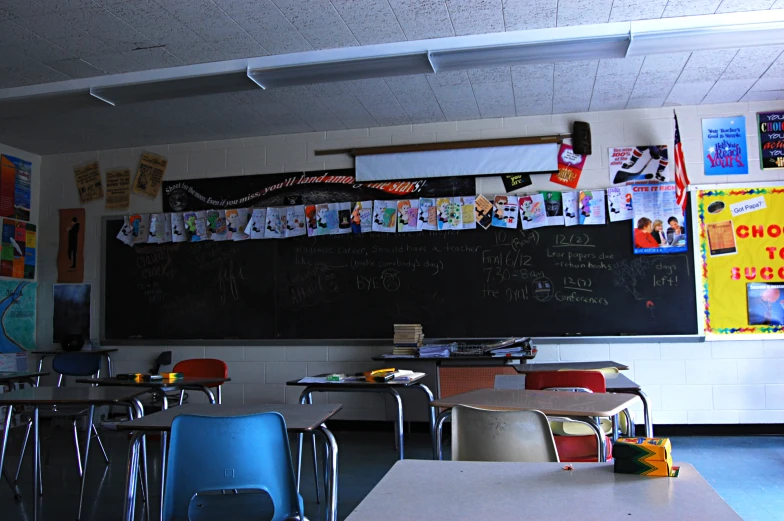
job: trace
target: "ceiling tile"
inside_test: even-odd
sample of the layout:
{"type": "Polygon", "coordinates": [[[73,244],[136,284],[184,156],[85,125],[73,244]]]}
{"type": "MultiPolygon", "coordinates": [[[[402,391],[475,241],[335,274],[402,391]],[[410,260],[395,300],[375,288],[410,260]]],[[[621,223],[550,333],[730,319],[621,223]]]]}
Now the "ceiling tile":
{"type": "Polygon", "coordinates": [[[481,118],[485,119],[516,116],[514,93],[512,83],[510,67],[501,67],[469,70],[468,74],[481,118]]]}
{"type": "Polygon", "coordinates": [[[644,57],[632,57],[634,58],[600,60],[593,88],[590,110],[617,110],[625,108],[635,84],[643,63],[644,57]]]}
{"type": "Polygon", "coordinates": [[[723,0],[716,11],[716,13],[727,13],[749,11],[770,9],[776,0],[723,0]]]}
{"type": "Polygon", "coordinates": [[[424,74],[418,74],[385,78],[386,83],[399,104],[408,116],[408,122],[417,123],[440,122],[446,119],[431,87],[424,74]]]}
{"type": "Polygon", "coordinates": [[[296,86],[273,89],[269,90],[275,99],[276,99],[304,121],[314,130],[326,130],[343,129],[347,127],[328,109],[319,101],[303,86],[296,86]]]}
{"type": "Polygon", "coordinates": [[[739,101],[750,89],[755,82],[755,79],[740,79],[736,80],[720,80],[716,82],[701,103],[730,103],[739,101]]]}
{"type": "Polygon", "coordinates": [[[722,80],[758,79],[784,51],[784,47],[777,46],[762,47],[746,48],[740,49],[721,76],[722,80]]]}
{"type": "Polygon", "coordinates": [[[448,121],[479,119],[480,115],[468,76],[465,71],[451,71],[437,74],[427,74],[426,77],[445,116],[448,121]]]}
{"type": "Polygon", "coordinates": [[[559,0],[558,4],[557,19],[557,26],[561,27],[565,26],[591,24],[606,23],[609,21],[613,0],[559,0]]]}
{"type": "Polygon", "coordinates": [[[156,69],[183,65],[186,63],[170,53],[163,47],[152,47],[154,48],[140,49],[123,53],[123,54],[131,58],[147,69],[156,69]]]}
{"type": "Polygon", "coordinates": [[[771,8],[772,9],[783,9],[784,7],[784,0],[776,0],[776,1],[771,8]]]}
{"type": "Polygon", "coordinates": [[[60,14],[61,19],[71,26],[108,43],[120,51],[129,51],[139,47],[149,46],[153,43],[145,36],[101,7],[90,8],[67,11],[60,14]]]}
{"type": "Polygon", "coordinates": [[[97,5],[93,0],[35,0],[35,2],[41,5],[50,11],[61,12],[76,9],[88,8],[97,5]]]}
{"type": "Polygon", "coordinates": [[[34,84],[39,83],[43,83],[66,80],[70,77],[48,66],[33,60],[27,60],[24,64],[15,70],[18,75],[34,84]]]}
{"type": "Polygon", "coordinates": [[[454,36],[454,31],[444,0],[388,0],[404,32],[409,40],[416,40],[443,37],[454,36]]]}
{"type": "Polygon", "coordinates": [[[141,64],[131,57],[131,52],[126,53],[119,53],[106,55],[88,56],[83,56],[82,60],[99,69],[108,74],[118,74],[145,70],[148,68],[141,64]]]}
{"type": "Polygon", "coordinates": [[[678,80],[679,83],[688,83],[709,81],[716,82],[734,58],[738,51],[737,49],[728,49],[726,50],[717,50],[693,52],[682,72],[678,80]]]}
{"type": "Polygon", "coordinates": [[[699,105],[715,83],[715,81],[689,82],[682,82],[678,81],[668,95],[665,105],[699,105]]]}
{"type": "Polygon", "coordinates": [[[553,108],[554,113],[584,112],[589,110],[598,64],[598,60],[591,61],[563,62],[554,64],[554,85],[553,108]]]}
{"type": "MultiPolygon", "coordinates": [[[[639,103],[632,103],[634,100],[661,100],[660,106],[664,101],[680,75],[690,56],[690,53],[677,53],[646,56],[636,80],[630,98],[628,108],[639,108],[639,103]]],[[[649,101],[648,103],[655,103],[655,101],[649,101]]]]}
{"type": "Polygon", "coordinates": [[[74,53],[68,51],[59,46],[45,40],[36,35],[24,28],[7,21],[6,22],[0,21],[0,47],[23,54],[29,58],[40,61],[65,59],[74,57],[74,53]]]}
{"type": "Polygon", "coordinates": [[[71,60],[66,60],[44,63],[48,66],[72,78],[83,78],[103,75],[105,72],[80,59],[69,59],[71,60]]]}
{"type": "Polygon", "coordinates": [[[32,0],[0,0],[0,14],[7,18],[13,18],[35,16],[46,14],[50,11],[37,2],[32,0]]]}
{"type": "Polygon", "coordinates": [[[219,7],[210,0],[155,0],[160,5],[201,38],[210,43],[232,39],[247,35],[243,29],[228,15],[219,7]]]}
{"type": "Polygon", "coordinates": [[[545,28],[556,27],[556,21],[558,0],[503,0],[503,13],[506,31],[512,31],[545,28]]]}
{"type": "Polygon", "coordinates": [[[221,41],[210,42],[210,44],[215,50],[223,55],[227,59],[237,59],[264,56],[268,54],[266,51],[258,42],[243,31],[235,36],[221,41]]]}
{"type": "Polygon", "coordinates": [[[305,39],[316,49],[338,48],[358,45],[359,43],[354,36],[329,0],[273,0],[280,10],[305,39]]]}
{"type": "Polygon", "coordinates": [[[711,14],[715,13],[722,0],[669,0],[662,16],[663,17],[674,17],[711,14]]]}
{"type": "Polygon", "coordinates": [[[740,101],[767,101],[780,100],[784,99],[784,90],[779,90],[775,91],[749,91],[740,101]]]}
{"type": "Polygon", "coordinates": [[[669,0],[614,0],[609,22],[618,22],[649,19],[656,19],[661,17],[669,0]]]}
{"type": "Polygon", "coordinates": [[[185,39],[194,35],[187,27],[170,13],[152,0],[135,0],[109,4],[105,6],[107,10],[120,19],[157,44],[166,44],[185,39]]]}
{"type": "Polygon", "coordinates": [[[313,48],[289,21],[271,0],[213,0],[220,7],[271,54],[281,54],[313,50],[313,48]]]}
{"type": "Polygon", "coordinates": [[[24,86],[34,83],[32,81],[5,71],[3,74],[0,74],[0,89],[10,88],[24,86]]]}
{"type": "Polygon", "coordinates": [[[360,44],[365,45],[394,42],[405,41],[406,37],[392,9],[387,0],[364,0],[358,9],[356,0],[331,0],[331,2],[360,44]]]}
{"type": "Polygon", "coordinates": [[[446,0],[447,9],[456,35],[480,34],[505,31],[502,4],[500,0],[446,0]]]}
{"type": "Polygon", "coordinates": [[[211,44],[202,40],[197,40],[189,42],[176,42],[165,45],[166,50],[183,61],[187,64],[195,64],[221,61],[225,59],[223,54],[211,44]]]}
{"type": "Polygon", "coordinates": [[[62,17],[59,13],[47,13],[39,16],[23,17],[15,19],[14,22],[24,27],[40,37],[50,41],[65,39],[74,32],[74,28],[70,26],[66,18],[62,17]]]}
{"type": "Polygon", "coordinates": [[[349,128],[360,128],[375,127],[379,125],[372,117],[356,97],[343,82],[335,82],[312,85],[307,87],[311,94],[319,101],[333,114],[349,128]]]}
{"type": "Polygon", "coordinates": [[[57,45],[62,48],[77,56],[104,54],[119,51],[107,43],[85,33],[80,32],[71,34],[65,38],[52,40],[51,43],[57,45]]]}
{"type": "Polygon", "coordinates": [[[346,85],[359,100],[374,119],[380,126],[391,126],[410,123],[409,118],[398,100],[390,89],[390,87],[384,79],[365,79],[345,82],[346,85]]]}
{"type": "Polygon", "coordinates": [[[631,98],[629,99],[625,108],[628,109],[654,108],[658,108],[662,107],[666,100],[669,91],[656,97],[640,98],[631,98]]]}
{"type": "Polygon", "coordinates": [[[550,114],[552,109],[553,98],[554,64],[537,64],[511,67],[511,72],[516,109],[516,115],[521,116],[527,115],[550,114]]]}

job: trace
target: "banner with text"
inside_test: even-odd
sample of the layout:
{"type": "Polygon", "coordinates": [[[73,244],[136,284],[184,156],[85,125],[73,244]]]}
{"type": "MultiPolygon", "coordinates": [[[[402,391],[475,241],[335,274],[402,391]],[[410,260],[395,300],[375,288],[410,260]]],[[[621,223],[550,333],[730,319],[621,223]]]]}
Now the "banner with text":
{"type": "Polygon", "coordinates": [[[720,335],[754,333],[774,334],[784,332],[784,250],[781,246],[782,230],[784,223],[784,186],[772,187],[751,187],[701,190],[696,192],[702,272],[702,287],[704,302],[704,324],[706,333],[720,335]]]}

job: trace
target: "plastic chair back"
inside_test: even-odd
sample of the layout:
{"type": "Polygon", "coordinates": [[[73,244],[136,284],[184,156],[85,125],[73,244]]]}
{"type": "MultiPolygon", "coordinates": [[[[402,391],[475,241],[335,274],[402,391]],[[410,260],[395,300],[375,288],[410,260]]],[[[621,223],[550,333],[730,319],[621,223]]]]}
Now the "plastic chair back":
{"type": "MultiPolygon", "coordinates": [[[[228,366],[223,360],[205,358],[207,359],[189,359],[181,361],[174,365],[171,372],[181,373],[185,376],[190,377],[228,378],[228,366]]],[[[206,387],[218,387],[219,384],[213,384],[206,387]]]]}
{"type": "Polygon", "coordinates": [[[98,373],[101,367],[101,354],[93,353],[75,352],[77,353],[64,353],[56,355],[52,361],[52,370],[62,375],[69,376],[85,377],[94,375],[98,373]]]}
{"type": "Polygon", "coordinates": [[[527,373],[525,384],[527,390],[541,390],[549,388],[584,388],[596,393],[605,393],[606,389],[604,376],[601,372],[593,371],[548,371],[536,372],[527,373]]]}
{"type": "Polygon", "coordinates": [[[559,458],[554,439],[547,418],[542,412],[534,410],[522,411],[505,411],[489,410],[459,405],[452,408],[451,428],[452,432],[452,460],[459,461],[541,462],[558,462],[559,458]]]}
{"type": "Polygon", "coordinates": [[[199,503],[209,508],[219,500],[224,510],[223,519],[253,519],[273,521],[283,521],[289,517],[304,516],[301,496],[297,494],[285,421],[279,413],[269,412],[249,416],[215,417],[180,415],[173,420],[169,453],[169,470],[166,475],[163,511],[165,521],[181,521],[203,518],[193,511],[199,509],[199,503]],[[259,500],[268,494],[273,508],[260,511],[259,500]],[[216,498],[224,492],[236,499],[216,498]],[[245,509],[252,506],[254,512],[248,513],[245,509]]]}

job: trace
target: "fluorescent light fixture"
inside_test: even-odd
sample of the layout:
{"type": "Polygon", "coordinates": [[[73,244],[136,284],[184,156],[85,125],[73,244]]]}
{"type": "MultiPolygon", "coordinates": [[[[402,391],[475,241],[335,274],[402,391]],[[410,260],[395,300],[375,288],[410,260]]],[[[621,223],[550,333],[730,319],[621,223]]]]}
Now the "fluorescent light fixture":
{"type": "Polygon", "coordinates": [[[169,79],[124,85],[90,88],[91,95],[111,105],[123,105],[133,103],[153,101],[252,90],[259,88],[242,72],[228,73],[169,79]]]}
{"type": "Polygon", "coordinates": [[[330,82],[427,73],[434,72],[425,52],[408,54],[371,57],[356,59],[303,63],[294,65],[266,68],[248,69],[247,74],[257,85],[265,89],[330,82]]]}
{"type": "Polygon", "coordinates": [[[720,49],[774,45],[784,45],[784,10],[766,10],[762,11],[662,19],[632,22],[631,27],[631,42],[627,56],[639,56],[653,54],[711,50],[720,49]]]}
{"type": "Polygon", "coordinates": [[[556,41],[535,42],[495,46],[433,51],[428,53],[435,72],[491,67],[500,67],[529,64],[575,61],[625,57],[630,41],[628,33],[622,34],[556,41]]]}

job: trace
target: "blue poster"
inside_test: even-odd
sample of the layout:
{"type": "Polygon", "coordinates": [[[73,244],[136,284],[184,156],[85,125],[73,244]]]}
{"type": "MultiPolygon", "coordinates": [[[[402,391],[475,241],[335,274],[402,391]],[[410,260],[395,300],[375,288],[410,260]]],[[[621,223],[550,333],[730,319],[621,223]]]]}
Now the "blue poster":
{"type": "Polygon", "coordinates": [[[702,119],[704,165],[705,175],[731,175],[748,174],[748,168],[745,117],[739,116],[725,118],[702,119]]]}

